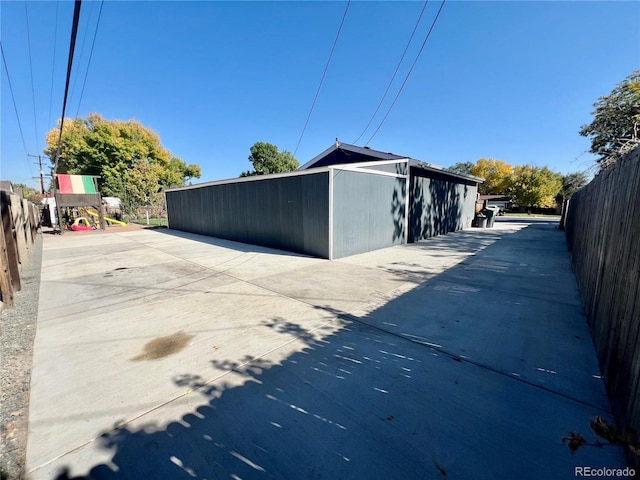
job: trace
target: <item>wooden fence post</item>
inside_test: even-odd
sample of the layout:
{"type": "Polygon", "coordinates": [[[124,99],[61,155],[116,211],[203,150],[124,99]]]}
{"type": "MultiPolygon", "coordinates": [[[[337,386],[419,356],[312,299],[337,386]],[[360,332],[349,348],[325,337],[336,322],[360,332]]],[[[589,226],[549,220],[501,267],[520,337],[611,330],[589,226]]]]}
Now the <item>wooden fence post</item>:
{"type": "Polygon", "coordinates": [[[18,291],[21,290],[20,276],[18,259],[18,255],[15,236],[15,232],[13,226],[13,220],[11,212],[10,193],[5,191],[0,191],[0,204],[2,220],[2,225],[7,253],[8,265],[9,270],[14,291],[18,291]]]}
{"type": "Polygon", "coordinates": [[[13,287],[11,279],[11,273],[9,268],[9,264],[7,252],[7,246],[4,233],[4,228],[0,228],[0,292],[2,299],[2,306],[8,308],[14,307],[13,287]]]}
{"type": "Polygon", "coordinates": [[[27,254],[26,239],[24,229],[24,220],[22,212],[22,203],[20,197],[16,194],[10,194],[10,204],[13,223],[14,237],[15,238],[18,255],[19,264],[26,265],[27,261],[27,254]]]}
{"type": "Polygon", "coordinates": [[[24,221],[24,230],[26,242],[26,246],[30,251],[33,241],[32,232],[31,227],[30,204],[28,200],[22,198],[21,203],[22,214],[24,221]]]}
{"type": "Polygon", "coordinates": [[[40,211],[38,206],[34,204],[30,204],[29,215],[30,215],[30,219],[31,233],[33,241],[35,241],[38,230],[40,226],[40,217],[39,213],[40,211]]]}

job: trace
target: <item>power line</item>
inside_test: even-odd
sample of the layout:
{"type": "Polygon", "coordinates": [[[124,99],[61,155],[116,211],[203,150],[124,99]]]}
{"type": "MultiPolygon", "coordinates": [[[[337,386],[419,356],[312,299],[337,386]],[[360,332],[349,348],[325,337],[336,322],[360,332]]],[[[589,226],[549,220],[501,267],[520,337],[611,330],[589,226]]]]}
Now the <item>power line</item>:
{"type": "Polygon", "coordinates": [[[56,206],[59,230],[61,235],[63,233],[62,224],[62,214],[59,199],[59,193],[55,185],[62,144],[62,138],[67,101],[74,54],[78,27],[82,0],[75,0],[70,42],[67,70],[63,103],[58,142],[52,176],[54,194],[56,201],[56,206]]]}
{"type": "Polygon", "coordinates": [[[400,88],[393,101],[382,120],[372,135],[365,144],[365,147],[373,139],[383,125],[394,106],[405,86],[431,34],[433,30],[446,1],[447,0],[443,0],[437,13],[425,38],[417,55],[400,88]]]}
{"type": "Polygon", "coordinates": [[[52,66],[51,80],[50,93],[50,98],[48,118],[48,125],[51,125],[51,115],[53,99],[53,91],[54,79],[55,65],[57,46],[57,40],[58,20],[59,0],[56,3],[56,15],[55,19],[54,40],[53,45],[54,43],[54,48],[52,66]]]}
{"type": "Polygon", "coordinates": [[[29,24],[28,13],[27,0],[25,0],[24,4],[25,8],[25,15],[26,21],[28,46],[29,60],[31,82],[32,98],[35,131],[34,132],[35,144],[36,150],[38,147],[38,130],[36,109],[36,105],[34,85],[33,75],[32,58],[30,38],[30,29],[29,24]]]}
{"type": "Polygon", "coordinates": [[[311,115],[315,105],[323,83],[325,77],[333,55],[342,28],[350,5],[351,0],[347,0],[347,5],[345,10],[338,30],[326,65],[319,84],[313,101],[308,115],[298,142],[294,151],[294,156],[296,154],[309,122],[311,115]]]}
{"type": "MultiPolygon", "coordinates": [[[[89,4],[89,10],[85,17],[87,26],[84,30],[84,34],[82,37],[82,42],[80,46],[79,53],[76,64],[79,73],[81,67],[84,54],[84,48],[86,41],[87,35],[89,31],[89,26],[91,19],[93,8],[94,3],[92,0],[89,4]]],[[[74,97],[75,92],[78,81],[78,76],[76,75],[72,80],[69,101],[71,103],[74,97]]]]}
{"type": "Polygon", "coordinates": [[[19,116],[14,94],[9,73],[7,65],[3,47],[0,41],[0,50],[2,57],[3,62],[11,95],[18,124],[20,135],[25,153],[25,155],[28,155],[28,150],[27,150],[23,132],[19,116]]]}
{"type": "Polygon", "coordinates": [[[384,101],[390,89],[402,63],[419,25],[423,16],[425,10],[428,4],[429,0],[426,0],[423,6],[417,21],[400,59],[382,97],[375,110],[364,129],[354,142],[351,143],[356,144],[367,130],[373,121],[384,101]]]}
{"type": "Polygon", "coordinates": [[[61,120],[60,125],[60,129],[53,173],[57,174],[59,158],[61,151],[62,136],[69,88],[71,74],[78,26],[82,0],[75,0],[72,26],[68,61],[66,78],[64,95],[61,120]]]}
{"type": "Polygon", "coordinates": [[[87,66],[78,104],[78,106],[75,117],[77,118],[80,108],[87,79],[92,57],[93,52],[97,35],[99,23],[100,21],[104,0],[102,0],[101,3],[95,28],[94,35],[91,47],[88,61],[87,66]]]}

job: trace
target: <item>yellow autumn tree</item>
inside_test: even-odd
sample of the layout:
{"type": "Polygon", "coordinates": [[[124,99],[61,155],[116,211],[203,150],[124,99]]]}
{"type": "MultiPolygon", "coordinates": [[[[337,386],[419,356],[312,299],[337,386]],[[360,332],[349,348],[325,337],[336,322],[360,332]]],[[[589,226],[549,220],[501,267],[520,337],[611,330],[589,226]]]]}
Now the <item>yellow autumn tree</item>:
{"type": "Polygon", "coordinates": [[[556,207],[557,203],[556,198],[562,189],[562,175],[549,169],[547,166],[541,167],[529,165],[523,165],[521,166],[516,166],[510,182],[509,192],[516,204],[522,207],[540,207],[545,208],[556,207]]]}
{"type": "Polygon", "coordinates": [[[480,184],[479,189],[479,193],[484,195],[489,194],[506,194],[510,184],[511,176],[513,172],[513,167],[509,164],[502,160],[498,160],[481,158],[476,163],[471,169],[471,174],[485,179],[484,183],[480,184]]]}

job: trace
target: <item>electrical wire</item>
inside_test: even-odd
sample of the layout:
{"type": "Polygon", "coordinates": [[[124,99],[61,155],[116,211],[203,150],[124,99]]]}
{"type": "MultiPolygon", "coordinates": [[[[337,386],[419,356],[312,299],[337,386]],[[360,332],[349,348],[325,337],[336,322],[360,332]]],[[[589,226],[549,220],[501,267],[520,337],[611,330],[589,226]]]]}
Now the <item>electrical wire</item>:
{"type": "Polygon", "coordinates": [[[425,38],[417,55],[403,82],[392,103],[389,107],[385,115],[380,123],[372,135],[365,144],[366,147],[376,135],[386,120],[394,106],[405,86],[421,54],[433,30],[446,1],[447,0],[443,0],[437,13],[425,38]]]}
{"type": "Polygon", "coordinates": [[[350,4],[350,0],[348,0],[340,25],[338,30],[326,65],[312,103],[311,107],[295,149],[294,152],[294,158],[298,149],[307,127],[318,97],[324,80],[330,64],[332,57],[340,35],[350,4]]]}
{"type": "Polygon", "coordinates": [[[0,41],[0,50],[4,66],[11,95],[18,124],[20,135],[25,153],[28,157],[28,151],[24,137],[23,131],[20,120],[14,94],[10,77],[7,65],[3,47],[0,41]]]}
{"type": "Polygon", "coordinates": [[[355,145],[365,133],[373,121],[384,101],[395,79],[401,65],[404,59],[422,18],[428,4],[429,0],[426,0],[424,4],[408,41],[403,52],[401,57],[381,99],[367,124],[355,141],[351,142],[355,145]]]}
{"type": "Polygon", "coordinates": [[[61,120],[60,125],[60,129],[53,173],[55,175],[57,172],[62,143],[62,137],[65,115],[67,101],[74,54],[77,33],[82,0],[75,0],[72,26],[68,61],[66,78],[64,95],[61,120]]]}
{"type": "MultiPolygon", "coordinates": [[[[95,2],[91,1],[89,3],[89,9],[85,16],[86,20],[86,27],[82,36],[82,42],[81,42],[76,63],[77,67],[77,71],[80,72],[82,66],[84,55],[84,50],[87,37],[88,33],[90,29],[89,26],[91,22],[93,7],[95,2]]],[[[73,103],[74,98],[77,85],[78,85],[78,74],[72,78],[72,80],[69,98],[69,104],[73,103]]]]}
{"type": "Polygon", "coordinates": [[[101,2],[97,20],[96,23],[93,39],[91,47],[88,61],[83,83],[82,86],[75,117],[77,118],[78,116],[85,88],[91,61],[96,39],[103,6],[104,0],[101,1],[101,2]]]}
{"type": "Polygon", "coordinates": [[[55,64],[57,47],[57,38],[58,22],[59,0],[56,3],[55,30],[54,28],[54,43],[53,41],[54,48],[52,66],[51,79],[50,94],[50,98],[48,118],[48,125],[51,125],[51,116],[53,100],[53,90],[54,82],[55,64]]]}
{"type": "Polygon", "coordinates": [[[36,108],[36,102],[34,84],[33,75],[32,58],[30,37],[30,33],[29,18],[28,13],[27,0],[24,1],[26,23],[27,33],[27,39],[29,59],[30,73],[31,81],[32,99],[34,122],[35,131],[34,129],[35,146],[38,150],[38,130],[36,108]]]}

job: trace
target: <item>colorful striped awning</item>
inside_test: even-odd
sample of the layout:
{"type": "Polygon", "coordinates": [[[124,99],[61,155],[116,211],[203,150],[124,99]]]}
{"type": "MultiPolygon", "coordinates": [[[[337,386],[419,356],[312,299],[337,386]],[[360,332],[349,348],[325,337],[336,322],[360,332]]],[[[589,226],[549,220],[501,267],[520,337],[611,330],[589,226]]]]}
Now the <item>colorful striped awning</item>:
{"type": "Polygon", "coordinates": [[[94,180],[92,176],[80,175],[57,174],[59,188],[60,194],[97,194],[94,180]]]}

